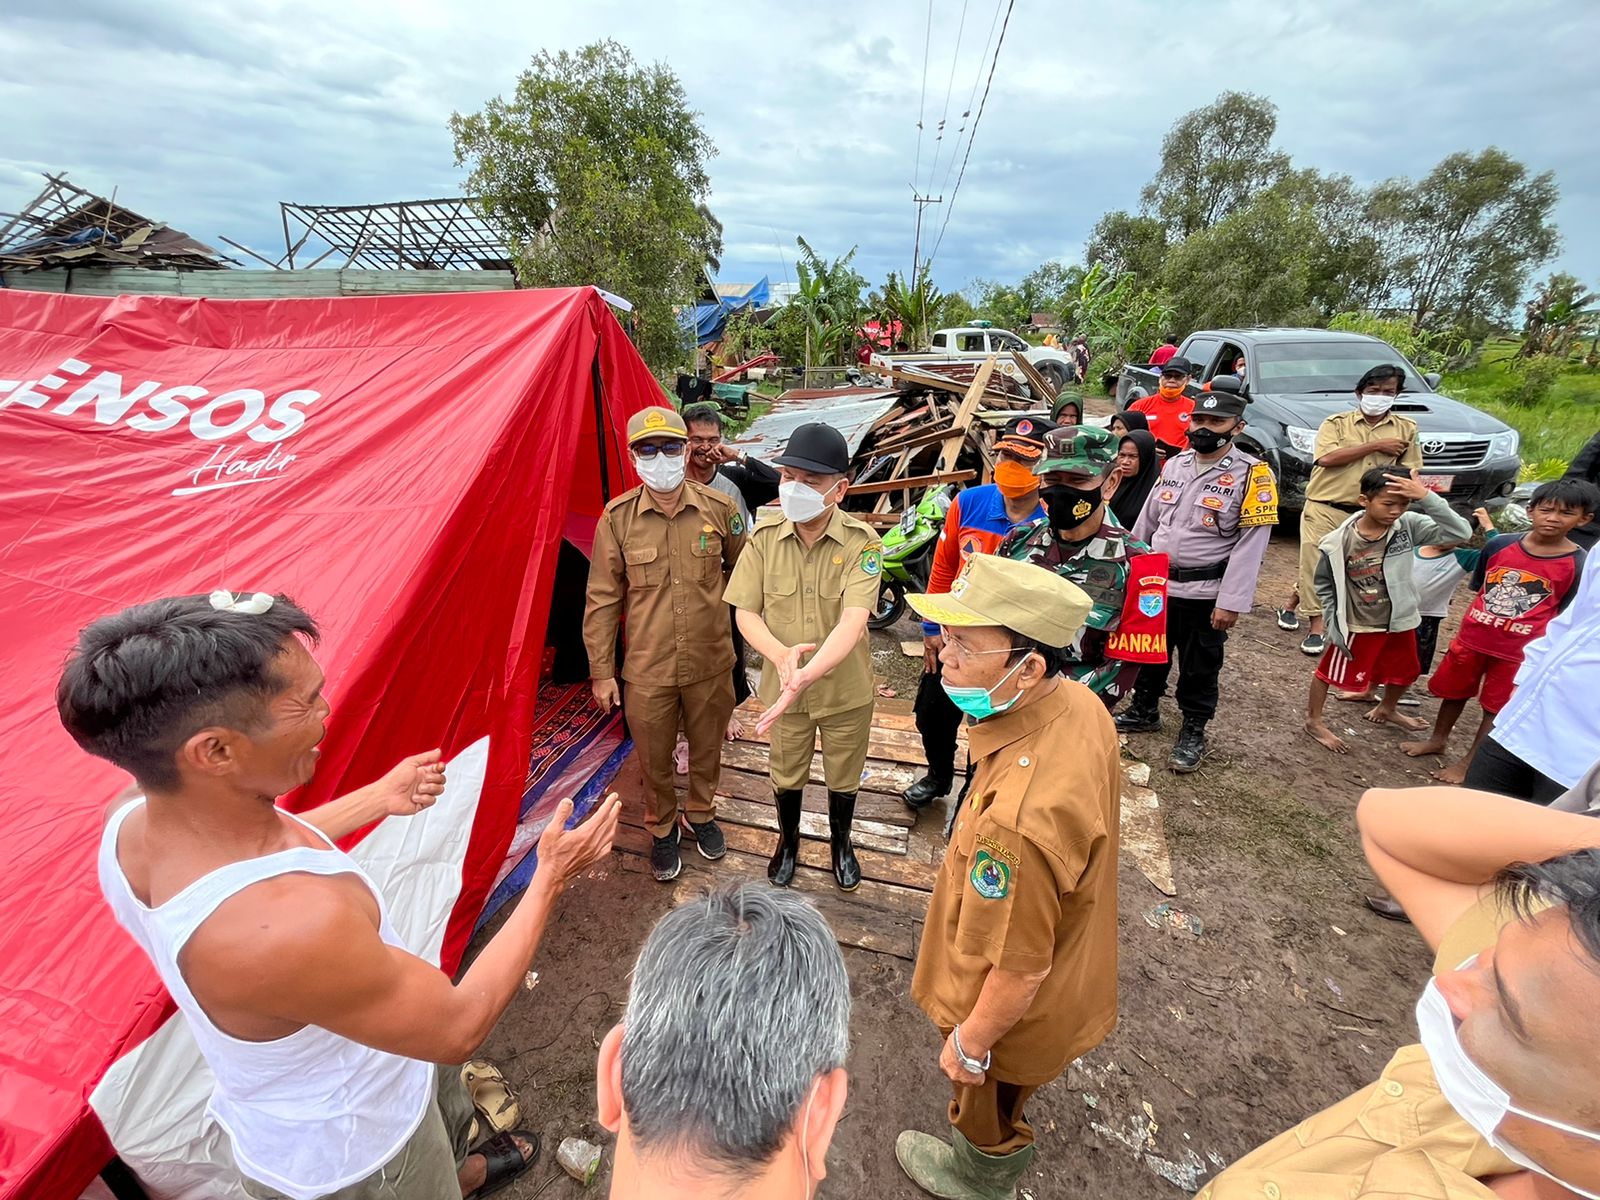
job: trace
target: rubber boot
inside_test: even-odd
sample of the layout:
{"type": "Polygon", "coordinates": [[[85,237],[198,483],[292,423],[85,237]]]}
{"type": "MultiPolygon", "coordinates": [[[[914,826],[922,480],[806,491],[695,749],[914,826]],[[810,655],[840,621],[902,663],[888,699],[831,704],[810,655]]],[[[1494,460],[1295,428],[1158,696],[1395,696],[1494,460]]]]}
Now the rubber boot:
{"type": "Polygon", "coordinates": [[[802,803],[802,791],[798,789],[775,791],[775,797],[779,826],[779,839],[768,866],[769,881],[776,886],[790,886],[795,873],[800,839],[800,819],[802,803]]]}
{"type": "Polygon", "coordinates": [[[1146,701],[1136,695],[1128,708],[1114,717],[1115,728],[1120,732],[1160,732],[1161,724],[1157,700],[1146,701]]]}
{"type": "Polygon", "coordinates": [[[917,1131],[901,1132],[896,1143],[896,1156],[905,1173],[922,1190],[943,1200],[1015,1200],[1018,1183],[1033,1161],[1036,1147],[1030,1145],[1005,1155],[989,1155],[977,1149],[958,1131],[952,1128],[952,1143],[946,1143],[931,1135],[917,1131]]]}
{"type": "Polygon", "coordinates": [[[1175,773],[1190,773],[1197,770],[1206,753],[1207,743],[1205,732],[1206,721],[1199,718],[1186,716],[1169,759],[1169,769],[1175,773]]]}
{"type": "Polygon", "coordinates": [[[851,826],[856,805],[856,794],[837,792],[829,790],[829,820],[832,869],[838,886],[848,892],[858,887],[861,881],[861,871],[850,841],[851,826]]]}

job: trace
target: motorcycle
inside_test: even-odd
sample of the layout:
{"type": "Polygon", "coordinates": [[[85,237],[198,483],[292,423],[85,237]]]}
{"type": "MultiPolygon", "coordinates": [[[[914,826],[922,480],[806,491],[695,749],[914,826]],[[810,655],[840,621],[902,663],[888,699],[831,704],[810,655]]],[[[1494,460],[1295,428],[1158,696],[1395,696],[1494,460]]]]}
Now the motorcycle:
{"type": "Polygon", "coordinates": [[[906,594],[925,591],[930,577],[932,559],[945,518],[957,488],[953,483],[927,490],[917,506],[904,514],[899,523],[884,536],[880,591],[876,607],[868,622],[870,628],[876,630],[889,628],[902,618],[907,608],[906,594]]]}

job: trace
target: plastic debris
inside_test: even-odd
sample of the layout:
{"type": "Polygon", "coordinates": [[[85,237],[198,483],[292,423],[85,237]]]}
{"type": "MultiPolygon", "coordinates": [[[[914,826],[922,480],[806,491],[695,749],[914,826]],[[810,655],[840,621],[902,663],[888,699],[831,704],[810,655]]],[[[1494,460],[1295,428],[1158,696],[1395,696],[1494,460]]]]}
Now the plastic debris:
{"type": "Polygon", "coordinates": [[[567,1174],[586,1186],[592,1181],[598,1170],[602,1157],[600,1148],[582,1139],[569,1136],[560,1143],[557,1153],[557,1162],[567,1174]]]}
{"type": "Polygon", "coordinates": [[[1200,918],[1190,913],[1171,901],[1162,901],[1144,914],[1144,919],[1150,927],[1158,929],[1165,927],[1177,930],[1186,930],[1198,938],[1203,932],[1203,923],[1200,918]]]}

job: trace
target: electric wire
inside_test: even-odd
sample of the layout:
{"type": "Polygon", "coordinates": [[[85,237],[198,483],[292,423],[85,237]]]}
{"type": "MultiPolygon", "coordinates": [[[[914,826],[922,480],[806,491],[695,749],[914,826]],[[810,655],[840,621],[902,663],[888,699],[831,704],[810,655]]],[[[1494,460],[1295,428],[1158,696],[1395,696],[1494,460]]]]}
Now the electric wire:
{"type": "Polygon", "coordinates": [[[924,129],[924,116],[928,63],[931,38],[933,0],[928,0],[927,17],[925,27],[925,38],[921,90],[917,123],[917,137],[913,176],[914,180],[920,177],[920,152],[924,129]]]}
{"type": "Polygon", "coordinates": [[[1001,25],[999,38],[996,42],[988,76],[968,140],[967,148],[956,183],[946,207],[943,224],[928,261],[930,265],[938,253],[962,182],[978,128],[992,85],[999,54],[1002,48],[1015,0],[1007,0],[1005,17],[1001,25]]]}
{"type": "Polygon", "coordinates": [[[940,119],[936,127],[936,135],[934,143],[934,156],[928,179],[928,190],[930,191],[935,180],[947,122],[950,101],[953,90],[953,83],[959,61],[966,17],[970,0],[963,1],[947,83],[947,88],[940,119]]]}
{"type": "Polygon", "coordinates": [[[955,172],[956,162],[956,151],[959,147],[962,134],[967,132],[967,121],[971,117],[979,86],[983,78],[983,62],[988,56],[999,21],[1004,0],[997,0],[990,27],[981,51],[977,58],[977,68],[966,106],[960,117],[961,123],[957,131],[954,148],[940,189],[941,193],[949,190],[951,180],[955,172]]]}

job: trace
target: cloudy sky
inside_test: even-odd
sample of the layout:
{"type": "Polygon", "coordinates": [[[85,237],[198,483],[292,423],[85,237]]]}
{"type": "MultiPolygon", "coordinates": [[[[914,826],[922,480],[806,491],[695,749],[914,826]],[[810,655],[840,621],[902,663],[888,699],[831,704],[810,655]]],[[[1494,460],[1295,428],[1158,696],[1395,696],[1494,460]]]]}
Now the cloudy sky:
{"type": "Polygon", "coordinates": [[[830,255],[860,244],[859,265],[874,281],[912,259],[913,184],[946,200],[928,209],[924,247],[939,243],[934,275],[948,289],[982,276],[1013,280],[1046,258],[1075,259],[1093,222],[1108,208],[1135,206],[1171,121],[1230,87],[1266,94],[1280,107],[1278,140],[1296,163],[1371,181],[1397,174],[1422,176],[1447,152],[1498,145],[1536,171],[1554,170],[1560,186],[1561,267],[1600,284],[1600,159],[1591,125],[1600,104],[1600,75],[1591,68],[1600,10],[1593,0],[1404,0],[1137,0],[1113,5],[1016,0],[960,192],[955,128],[981,86],[999,33],[995,0],[931,0],[914,0],[884,3],[658,3],[432,0],[258,0],[248,5],[169,0],[6,0],[1,30],[0,211],[16,210],[38,190],[37,172],[50,169],[206,240],[223,233],[275,257],[283,249],[276,202],[365,203],[458,194],[465,172],[454,165],[447,118],[508,90],[533,53],[610,37],[677,72],[715,145],[712,206],[726,225],[725,280],[790,275],[797,233],[830,255]],[[936,143],[935,126],[947,112],[949,133],[936,143]]]}

